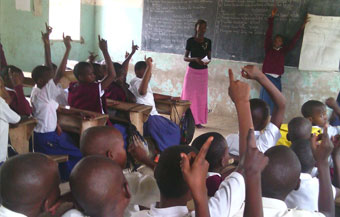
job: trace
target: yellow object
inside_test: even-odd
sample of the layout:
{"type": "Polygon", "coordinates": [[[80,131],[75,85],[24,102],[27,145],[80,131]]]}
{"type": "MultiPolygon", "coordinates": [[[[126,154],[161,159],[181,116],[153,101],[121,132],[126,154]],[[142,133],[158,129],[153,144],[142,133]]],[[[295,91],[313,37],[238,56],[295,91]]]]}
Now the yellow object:
{"type": "MultiPolygon", "coordinates": [[[[278,141],[276,145],[283,145],[289,147],[291,146],[291,142],[290,141],[289,142],[287,138],[288,130],[288,124],[282,124],[280,129],[281,137],[278,141]]],[[[320,128],[316,127],[312,127],[312,131],[311,134],[316,134],[317,136],[322,133],[320,128]]]]}

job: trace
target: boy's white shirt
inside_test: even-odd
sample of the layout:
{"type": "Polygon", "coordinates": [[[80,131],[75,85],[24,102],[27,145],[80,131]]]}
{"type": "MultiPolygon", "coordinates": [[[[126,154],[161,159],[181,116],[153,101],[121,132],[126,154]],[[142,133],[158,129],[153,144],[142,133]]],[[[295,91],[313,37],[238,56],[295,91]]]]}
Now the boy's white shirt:
{"type": "MultiPolygon", "coordinates": [[[[317,211],[318,211],[319,186],[319,179],[315,177],[313,178],[310,174],[306,173],[301,173],[300,176],[300,181],[301,179],[300,185],[298,190],[293,190],[287,197],[285,201],[287,205],[288,208],[294,208],[302,210],[317,211]]],[[[334,186],[332,186],[333,193],[334,199],[336,195],[336,190],[334,186]]]]}
{"type": "Polygon", "coordinates": [[[152,110],[150,114],[151,115],[158,115],[158,113],[156,109],[153,93],[153,92],[149,84],[148,85],[147,92],[145,96],[140,95],[138,90],[143,80],[137,77],[135,77],[130,81],[130,85],[129,90],[133,93],[136,98],[137,103],[147,105],[152,106],[152,110]]]}
{"type": "Polygon", "coordinates": [[[26,217],[26,215],[19,213],[13,211],[8,209],[2,205],[0,207],[0,217],[26,217]]]}
{"type": "MultiPolygon", "coordinates": [[[[210,198],[208,203],[209,205],[210,216],[219,217],[231,217],[238,212],[242,205],[245,199],[245,182],[243,176],[239,173],[233,172],[222,182],[218,190],[213,197],[210,198]]],[[[178,206],[162,209],[155,208],[155,205],[153,205],[150,211],[141,211],[136,213],[131,216],[136,217],[159,217],[163,216],[170,217],[184,217],[195,216],[195,212],[190,212],[186,206],[178,206]]]]}
{"type": "Polygon", "coordinates": [[[31,102],[33,110],[33,115],[37,120],[37,124],[34,131],[38,133],[42,133],[55,132],[57,125],[57,113],[56,111],[59,105],[56,101],[57,98],[60,93],[60,89],[54,83],[53,79],[50,79],[46,85],[41,89],[36,86],[33,89],[31,95],[31,102]]]}
{"type": "Polygon", "coordinates": [[[14,124],[19,122],[21,118],[20,117],[17,113],[13,111],[2,97],[0,97],[0,162],[2,162],[6,160],[7,156],[8,138],[9,132],[9,123],[14,124]]]}
{"type": "MultiPolygon", "coordinates": [[[[254,131],[255,136],[256,140],[256,144],[259,151],[263,153],[269,149],[270,148],[276,145],[278,141],[281,137],[280,129],[275,125],[273,123],[269,122],[265,129],[262,131],[254,131]]],[[[234,155],[239,156],[239,135],[237,134],[231,134],[226,137],[229,151],[230,154],[234,155]]]]}

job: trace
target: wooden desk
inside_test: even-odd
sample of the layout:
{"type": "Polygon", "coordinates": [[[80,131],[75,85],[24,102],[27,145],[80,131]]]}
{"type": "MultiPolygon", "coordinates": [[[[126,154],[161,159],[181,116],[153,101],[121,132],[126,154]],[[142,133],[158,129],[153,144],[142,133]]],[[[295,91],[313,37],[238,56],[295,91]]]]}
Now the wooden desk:
{"type": "Polygon", "coordinates": [[[81,135],[86,129],[91,127],[98,126],[105,126],[106,123],[108,119],[108,115],[104,114],[97,113],[85,110],[78,109],[67,106],[59,106],[58,111],[57,109],[58,119],[58,123],[61,127],[63,130],[79,134],[81,135]]]}
{"type": "MultiPolygon", "coordinates": [[[[149,106],[141,104],[123,102],[111,100],[107,99],[107,108],[113,110],[121,111],[127,114],[127,120],[124,120],[130,122],[134,125],[135,125],[137,129],[142,136],[143,134],[143,125],[147,120],[152,109],[152,106],[149,106]]],[[[117,120],[115,116],[110,116],[110,119],[117,120]]]]}
{"type": "MultiPolygon", "coordinates": [[[[68,70],[64,72],[62,77],[59,83],[60,83],[63,89],[65,89],[69,87],[70,82],[74,82],[77,81],[77,80],[74,75],[72,70],[68,70]]],[[[24,86],[29,87],[33,87],[35,84],[31,76],[31,72],[23,72],[24,74],[24,86]]]]}
{"type": "Polygon", "coordinates": [[[49,158],[50,156],[50,158],[58,163],[63,163],[68,161],[69,159],[68,155],[48,155],[49,158]]]}
{"type": "Polygon", "coordinates": [[[170,115],[170,119],[178,125],[180,124],[180,120],[188,108],[190,108],[191,102],[186,100],[181,100],[177,101],[173,100],[174,101],[168,100],[155,100],[156,106],[157,111],[161,114],[166,114],[170,115]]]}
{"type": "Polygon", "coordinates": [[[18,126],[14,127],[10,127],[9,131],[9,135],[11,143],[11,144],[19,154],[29,153],[29,140],[33,133],[34,127],[35,127],[37,123],[36,119],[32,118],[23,121],[18,124],[18,126]]]}

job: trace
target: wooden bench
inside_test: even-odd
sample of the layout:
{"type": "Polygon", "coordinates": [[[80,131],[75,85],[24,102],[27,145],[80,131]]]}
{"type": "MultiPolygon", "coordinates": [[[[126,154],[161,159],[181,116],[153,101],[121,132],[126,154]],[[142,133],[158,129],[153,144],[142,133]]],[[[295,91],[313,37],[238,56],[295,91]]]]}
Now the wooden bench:
{"type": "Polygon", "coordinates": [[[177,124],[179,125],[180,124],[180,120],[188,108],[190,108],[191,102],[186,100],[155,100],[156,107],[157,111],[161,114],[165,114],[170,115],[170,120],[171,120],[177,124]]]}
{"type": "MultiPolygon", "coordinates": [[[[72,70],[68,70],[64,72],[62,77],[59,83],[60,83],[63,89],[64,89],[68,88],[70,83],[73,82],[77,81],[77,80],[74,75],[72,70]]],[[[24,74],[24,83],[23,81],[24,86],[29,87],[33,87],[35,84],[31,76],[31,72],[23,72],[24,74]]]]}
{"type": "Polygon", "coordinates": [[[63,163],[68,161],[69,160],[69,156],[67,155],[48,155],[49,158],[50,156],[50,158],[58,163],[63,163]]]}
{"type": "Polygon", "coordinates": [[[33,131],[37,123],[36,119],[32,118],[30,118],[20,122],[17,126],[13,127],[11,126],[9,130],[9,135],[11,143],[11,144],[16,151],[20,154],[28,153],[29,151],[29,140],[33,133],[33,131]]]}
{"type": "Polygon", "coordinates": [[[144,124],[147,120],[152,109],[152,106],[149,106],[141,104],[132,103],[117,101],[107,99],[107,108],[111,110],[114,110],[122,112],[126,114],[126,118],[122,118],[110,115],[110,119],[119,121],[130,122],[134,125],[135,125],[138,131],[143,135],[143,126],[144,124]]]}
{"type": "Polygon", "coordinates": [[[58,110],[57,111],[58,119],[58,123],[61,127],[64,130],[70,132],[76,133],[81,135],[85,130],[91,127],[98,126],[105,126],[109,116],[105,114],[102,114],[85,110],[78,109],[67,106],[59,106],[58,110]]]}

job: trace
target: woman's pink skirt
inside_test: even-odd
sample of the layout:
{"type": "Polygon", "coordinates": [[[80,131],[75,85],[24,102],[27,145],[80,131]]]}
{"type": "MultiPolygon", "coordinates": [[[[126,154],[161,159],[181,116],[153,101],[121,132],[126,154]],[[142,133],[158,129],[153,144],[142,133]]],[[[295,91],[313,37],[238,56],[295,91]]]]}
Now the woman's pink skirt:
{"type": "Polygon", "coordinates": [[[195,120],[195,125],[202,124],[206,124],[207,122],[208,109],[207,105],[208,83],[208,69],[195,69],[188,66],[185,76],[181,98],[183,100],[189,100],[191,103],[191,108],[193,116],[195,120]]]}

